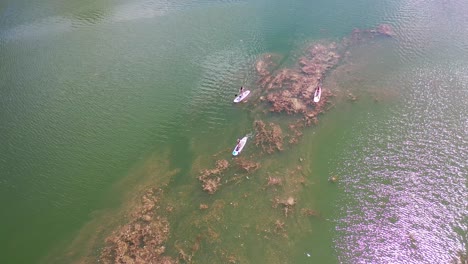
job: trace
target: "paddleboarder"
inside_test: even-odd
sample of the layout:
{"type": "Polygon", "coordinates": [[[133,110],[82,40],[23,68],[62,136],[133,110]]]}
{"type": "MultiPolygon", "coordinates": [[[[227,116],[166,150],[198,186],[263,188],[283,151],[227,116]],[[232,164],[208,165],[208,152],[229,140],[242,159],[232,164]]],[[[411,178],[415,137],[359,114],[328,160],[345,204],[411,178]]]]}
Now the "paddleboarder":
{"type": "Polygon", "coordinates": [[[237,144],[235,150],[238,151],[239,151],[240,147],[240,139],[237,139],[237,144]]]}
{"type": "Polygon", "coordinates": [[[250,90],[249,90],[245,88],[243,87],[245,86],[241,86],[239,90],[239,94],[236,94],[235,96],[236,98],[234,99],[234,103],[238,103],[245,99],[250,93],[250,90]]]}

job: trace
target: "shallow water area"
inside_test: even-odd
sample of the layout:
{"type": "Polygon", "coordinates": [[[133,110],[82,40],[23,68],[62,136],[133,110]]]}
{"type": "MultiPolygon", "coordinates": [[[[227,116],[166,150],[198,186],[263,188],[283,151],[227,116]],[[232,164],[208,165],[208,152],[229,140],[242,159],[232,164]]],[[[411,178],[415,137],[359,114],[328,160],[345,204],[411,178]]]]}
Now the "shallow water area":
{"type": "Polygon", "coordinates": [[[119,249],[137,262],[147,259],[170,262],[233,263],[457,263],[466,258],[468,127],[468,43],[466,27],[468,6],[464,1],[358,1],[351,2],[269,1],[184,1],[175,3],[155,1],[57,3],[50,0],[37,5],[19,1],[0,4],[1,97],[0,138],[5,143],[0,154],[0,202],[7,217],[1,219],[0,263],[114,263],[119,249]],[[324,92],[320,106],[309,102],[318,78],[322,78],[324,92]],[[237,137],[250,136],[238,159],[231,156],[237,137]],[[253,92],[240,104],[231,103],[241,84],[253,92]],[[392,26],[392,37],[376,33],[380,24],[392,26]]]}

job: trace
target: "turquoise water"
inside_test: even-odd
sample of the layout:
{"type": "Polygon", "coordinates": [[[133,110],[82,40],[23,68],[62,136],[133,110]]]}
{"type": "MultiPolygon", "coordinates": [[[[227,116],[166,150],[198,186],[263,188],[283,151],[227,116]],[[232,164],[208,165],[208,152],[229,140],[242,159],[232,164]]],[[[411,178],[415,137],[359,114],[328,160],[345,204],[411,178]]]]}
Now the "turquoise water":
{"type": "MultiPolygon", "coordinates": [[[[222,200],[239,202],[239,206],[225,211],[224,224],[233,226],[253,223],[251,227],[220,232],[225,247],[239,253],[241,260],[252,263],[310,263],[448,263],[467,250],[467,239],[468,81],[468,4],[463,1],[326,1],[313,3],[309,1],[112,1],[65,3],[50,0],[39,3],[4,1],[0,4],[0,172],[0,201],[3,211],[0,229],[0,262],[5,263],[37,263],[50,257],[66,264],[69,260],[62,252],[78,237],[99,225],[99,212],[118,209],[125,202],[124,195],[141,181],[136,172],[155,157],[155,163],[169,161],[169,169],[180,169],[169,185],[167,201],[182,208],[170,220],[175,230],[169,244],[182,239],[184,231],[190,241],[197,235],[188,221],[198,218],[198,204],[222,200]],[[281,54],[284,68],[294,64],[306,44],[323,39],[339,41],[355,28],[371,28],[381,23],[392,24],[396,33],[395,39],[378,39],[351,49],[349,61],[328,74],[324,85],[338,94],[333,110],[321,117],[318,127],[305,129],[301,144],[261,160],[264,165],[252,180],[225,186],[213,197],[202,193],[195,172],[214,163],[212,155],[232,146],[238,136],[254,131],[251,123],[260,116],[249,103],[239,106],[230,104],[241,84],[257,89],[254,64],[263,53],[281,54]],[[257,239],[252,226],[271,216],[282,219],[281,211],[271,209],[271,200],[276,194],[270,190],[251,201],[241,200],[240,192],[253,195],[263,188],[267,173],[283,173],[298,163],[302,157],[307,184],[301,190],[282,190],[297,195],[298,208],[310,207],[322,213],[320,218],[301,218],[299,213],[286,219],[288,237],[270,243],[257,239]],[[349,91],[359,98],[354,103],[344,99],[349,91]],[[340,178],[337,184],[329,184],[326,179],[334,174],[340,178]],[[250,250],[236,247],[242,239],[250,250]],[[233,239],[237,232],[243,238],[233,239]]],[[[202,264],[215,259],[210,250],[202,247],[195,259],[202,264]]],[[[258,152],[252,143],[245,150],[245,156],[258,152]]],[[[176,253],[175,249],[168,246],[168,253],[176,253]]]]}

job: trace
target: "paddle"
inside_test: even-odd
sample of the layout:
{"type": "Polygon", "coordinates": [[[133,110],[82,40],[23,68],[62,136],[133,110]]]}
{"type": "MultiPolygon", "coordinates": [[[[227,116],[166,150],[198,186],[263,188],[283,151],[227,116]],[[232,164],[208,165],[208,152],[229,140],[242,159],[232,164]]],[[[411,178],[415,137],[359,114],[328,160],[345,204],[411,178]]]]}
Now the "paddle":
{"type": "MultiPolygon", "coordinates": [[[[239,95],[235,94],[235,98],[236,97],[239,95]]],[[[239,94],[241,95],[244,91],[243,91],[239,94]]],[[[244,86],[241,86],[241,90],[243,87],[244,86]]]]}

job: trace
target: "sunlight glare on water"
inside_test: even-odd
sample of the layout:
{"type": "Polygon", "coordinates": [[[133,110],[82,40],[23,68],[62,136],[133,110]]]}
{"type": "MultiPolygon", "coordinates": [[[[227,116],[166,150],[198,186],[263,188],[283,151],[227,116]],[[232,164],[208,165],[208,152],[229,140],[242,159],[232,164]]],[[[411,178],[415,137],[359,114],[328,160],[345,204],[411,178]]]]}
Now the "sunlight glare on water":
{"type": "Polygon", "coordinates": [[[466,255],[468,189],[467,185],[468,165],[468,85],[466,60],[468,53],[467,27],[462,25],[468,21],[468,4],[464,1],[402,1],[393,16],[401,18],[395,25],[398,30],[398,51],[401,64],[394,77],[389,77],[393,88],[400,93],[401,102],[388,113],[372,112],[358,118],[353,130],[359,135],[356,142],[350,143],[348,150],[343,152],[340,171],[345,175],[343,208],[339,209],[344,218],[337,222],[337,229],[340,234],[336,239],[338,253],[342,263],[450,263],[466,255]]]}

